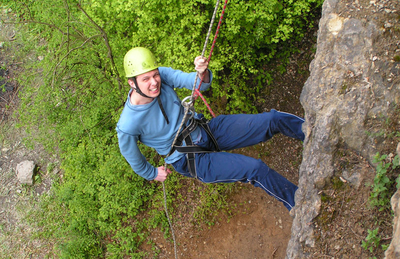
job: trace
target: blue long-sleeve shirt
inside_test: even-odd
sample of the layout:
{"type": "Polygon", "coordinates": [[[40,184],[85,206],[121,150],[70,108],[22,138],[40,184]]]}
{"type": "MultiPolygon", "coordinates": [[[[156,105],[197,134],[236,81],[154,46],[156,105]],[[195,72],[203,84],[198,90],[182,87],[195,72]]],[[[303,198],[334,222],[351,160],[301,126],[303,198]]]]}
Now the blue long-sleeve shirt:
{"type": "MultiPolygon", "coordinates": [[[[186,88],[191,90],[197,73],[187,73],[167,67],[158,67],[161,80],[161,94],[148,104],[140,105],[134,105],[130,103],[130,91],[116,128],[118,136],[120,150],[122,154],[136,173],[148,180],[153,180],[158,174],[157,169],[149,163],[140,151],[136,143],[140,141],[144,144],[155,149],[161,155],[167,155],[171,148],[172,143],[178,130],[184,114],[184,110],[174,88],[186,88]],[[160,109],[157,98],[160,98],[164,109],[169,120],[168,125],[160,109]]],[[[166,162],[170,164],[180,159],[184,154],[175,151],[173,154],[166,158],[166,162]]],[[[210,82],[201,84],[201,91],[205,90],[209,88],[212,80],[212,74],[210,70],[210,82]]],[[[201,133],[197,128],[191,135],[193,139],[198,139],[201,133]]],[[[198,79],[197,86],[200,80],[198,79]]]]}

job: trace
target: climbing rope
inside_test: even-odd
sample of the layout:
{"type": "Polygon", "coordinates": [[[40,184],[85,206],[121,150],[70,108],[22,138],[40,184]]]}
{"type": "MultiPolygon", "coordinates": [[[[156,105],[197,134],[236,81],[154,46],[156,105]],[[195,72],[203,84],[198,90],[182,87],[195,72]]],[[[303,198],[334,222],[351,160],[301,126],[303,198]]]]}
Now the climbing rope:
{"type": "MultiPolygon", "coordinates": [[[[215,6],[214,10],[210,24],[208,32],[206,38],[201,55],[202,59],[203,58],[208,44],[209,38],[211,34],[212,27],[215,20],[216,13],[219,6],[220,0],[217,0],[216,6],[215,6]]],[[[192,102],[193,100],[193,99],[195,92],[196,83],[198,79],[199,75],[197,72],[192,89],[191,100],[192,102]]],[[[200,86],[202,81],[202,79],[200,82],[200,86]]],[[[223,12],[224,14],[224,11],[223,12]]]]}
{"type": "MultiPolygon", "coordinates": [[[[206,100],[200,92],[200,88],[203,81],[203,78],[200,79],[199,85],[197,89],[195,88],[198,77],[198,73],[197,72],[192,91],[191,100],[191,101],[194,106],[194,101],[200,96],[206,106],[213,117],[215,118],[215,115],[210,106],[207,102],[206,100]]],[[[228,0],[225,0],[224,6],[222,10],[221,14],[214,37],[213,41],[207,61],[208,62],[210,62],[213,51],[215,46],[216,40],[219,34],[219,31],[225,11],[227,4],[228,0]]],[[[219,2],[221,0],[218,0],[214,12],[213,17],[211,21],[209,29],[203,49],[202,53],[202,57],[204,57],[204,55],[211,31],[212,25],[214,21],[216,12],[218,8],[219,2]]]]}
{"type": "MultiPolygon", "coordinates": [[[[194,102],[199,95],[209,110],[213,117],[216,117],[211,108],[199,90],[201,85],[203,81],[203,78],[200,78],[198,89],[196,89],[196,83],[199,77],[199,73],[197,73],[195,79],[193,87],[191,96],[187,97],[182,100],[182,104],[184,108],[184,115],[176,135],[173,141],[171,148],[174,146],[181,131],[185,121],[187,121],[189,115],[191,118],[194,114],[194,102]],[[189,99],[189,102],[185,101],[189,99]]],[[[162,182],[164,198],[164,207],[166,215],[171,231],[172,239],[173,237],[175,258],[176,259],[178,258],[177,253],[177,248],[175,235],[171,219],[168,212],[166,187],[164,182],[162,182]]],[[[201,56],[204,57],[204,56],[211,32],[217,11],[219,6],[220,0],[217,1],[210,24],[206,39],[203,48],[201,56]]],[[[223,16],[225,12],[226,7],[228,0],[225,0],[225,2],[220,18],[216,31],[210,52],[207,61],[208,62],[210,61],[215,44],[219,31],[223,16]]],[[[164,169],[167,170],[167,163],[164,164],[164,169]]]]}
{"type": "Polygon", "coordinates": [[[171,220],[170,219],[168,211],[167,202],[167,197],[165,184],[166,183],[162,182],[163,191],[164,201],[164,207],[167,219],[171,230],[171,234],[173,239],[174,245],[174,250],[175,258],[177,259],[177,249],[175,235],[171,220]]]}

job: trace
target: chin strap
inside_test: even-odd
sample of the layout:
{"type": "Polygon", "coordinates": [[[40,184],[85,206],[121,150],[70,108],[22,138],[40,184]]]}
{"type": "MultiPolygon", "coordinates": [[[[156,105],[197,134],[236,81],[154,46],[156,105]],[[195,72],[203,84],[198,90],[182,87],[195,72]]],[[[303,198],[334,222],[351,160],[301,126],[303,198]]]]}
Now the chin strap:
{"type": "MultiPolygon", "coordinates": [[[[167,123],[168,124],[169,124],[169,120],[165,111],[162,104],[161,97],[161,84],[160,87],[160,92],[158,97],[156,97],[161,111],[167,123]]],[[[133,77],[133,81],[135,85],[135,88],[133,88],[138,94],[146,98],[153,98],[146,95],[142,92],[138,86],[137,82],[136,77],[133,77]]]]}
{"type": "MultiPolygon", "coordinates": [[[[159,106],[162,113],[167,123],[168,124],[169,124],[169,120],[165,111],[162,104],[161,100],[160,95],[157,97],[159,106]]],[[[161,95],[161,92],[160,93],[161,95]]]]}

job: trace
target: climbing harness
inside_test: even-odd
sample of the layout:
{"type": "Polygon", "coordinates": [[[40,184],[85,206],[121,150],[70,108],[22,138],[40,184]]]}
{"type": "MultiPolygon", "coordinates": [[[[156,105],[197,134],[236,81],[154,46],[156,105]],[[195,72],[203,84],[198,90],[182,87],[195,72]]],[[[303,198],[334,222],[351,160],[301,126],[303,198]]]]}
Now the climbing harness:
{"type": "MultiPolygon", "coordinates": [[[[195,153],[202,153],[202,151],[198,151],[203,148],[197,146],[193,146],[193,142],[189,134],[194,131],[198,126],[202,127],[207,133],[213,141],[217,151],[219,151],[219,147],[208,126],[206,119],[197,120],[194,117],[195,112],[194,107],[194,102],[199,95],[214,118],[215,115],[199,90],[202,84],[203,78],[200,78],[198,89],[196,89],[196,84],[199,76],[197,72],[195,79],[191,95],[182,100],[182,105],[184,108],[184,115],[172,145],[171,150],[167,157],[172,154],[175,150],[186,154],[188,161],[188,167],[190,174],[197,179],[195,164],[195,153]],[[181,146],[184,140],[187,146],[184,147],[181,146]],[[196,150],[188,150],[192,148],[196,148],[196,150]],[[185,125],[189,122],[189,125],[185,125]],[[185,148],[183,151],[182,148],[185,148]]],[[[164,198],[164,206],[174,243],[175,258],[178,259],[177,253],[176,240],[171,220],[169,216],[167,204],[165,183],[162,181],[164,198]]],[[[209,28],[208,32],[201,56],[204,57],[205,52],[219,5],[220,0],[217,1],[209,28]]],[[[225,2],[220,18],[207,62],[209,62],[212,54],[219,31],[219,30],[228,0],[225,0],[225,2]]],[[[203,152],[215,152],[204,149],[203,152]]],[[[167,171],[167,165],[165,162],[164,167],[167,171]]],[[[168,122],[168,120],[165,114],[164,116],[168,122]]]]}
{"type": "Polygon", "coordinates": [[[193,178],[197,178],[196,168],[195,163],[195,153],[202,153],[219,152],[220,150],[218,144],[211,131],[207,123],[207,121],[204,117],[200,119],[190,118],[188,125],[183,128],[178,137],[169,154],[171,154],[176,151],[181,153],[185,153],[187,158],[188,164],[188,170],[190,174],[193,178]],[[199,126],[204,129],[204,130],[210,138],[214,145],[216,149],[214,150],[209,150],[200,146],[194,145],[190,134],[199,126]],[[186,146],[182,146],[183,140],[186,144],[186,146]]]}

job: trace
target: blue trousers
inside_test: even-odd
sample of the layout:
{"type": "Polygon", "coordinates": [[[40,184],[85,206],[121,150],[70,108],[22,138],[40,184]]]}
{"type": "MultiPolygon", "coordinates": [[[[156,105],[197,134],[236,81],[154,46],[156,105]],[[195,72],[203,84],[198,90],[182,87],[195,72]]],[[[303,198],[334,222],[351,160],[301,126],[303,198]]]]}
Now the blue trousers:
{"type": "MultiPolygon", "coordinates": [[[[268,194],[274,197],[279,201],[290,211],[295,204],[294,197],[298,187],[270,168],[261,160],[239,154],[224,152],[215,152],[211,153],[196,153],[196,170],[198,179],[205,183],[249,182],[255,186],[263,189],[268,194]]],[[[280,133],[300,140],[304,140],[304,134],[301,129],[304,119],[294,115],[274,110],[270,110],[272,111],[259,114],[249,114],[221,115],[209,121],[208,124],[221,150],[231,150],[257,144],[268,140],[275,134],[280,133]]],[[[190,177],[187,166],[186,156],[172,164],[176,171],[185,176],[190,177]]],[[[211,150],[215,150],[215,146],[202,128],[202,138],[197,145],[207,148],[211,150]]]]}

